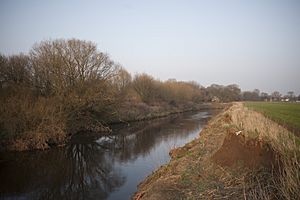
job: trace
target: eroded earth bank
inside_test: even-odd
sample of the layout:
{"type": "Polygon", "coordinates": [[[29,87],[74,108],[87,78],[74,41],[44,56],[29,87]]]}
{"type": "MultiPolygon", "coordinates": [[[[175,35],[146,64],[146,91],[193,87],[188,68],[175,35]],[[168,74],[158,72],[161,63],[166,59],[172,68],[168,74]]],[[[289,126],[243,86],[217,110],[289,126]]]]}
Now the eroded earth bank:
{"type": "Polygon", "coordinates": [[[211,120],[208,124],[201,132],[200,137],[180,148],[175,149],[170,152],[171,160],[168,164],[163,166],[145,179],[139,186],[138,191],[133,198],[137,200],[142,199],[244,199],[300,199],[300,194],[299,190],[300,186],[300,161],[299,139],[282,127],[270,120],[266,118],[261,114],[248,109],[241,103],[235,103],[211,120]]]}

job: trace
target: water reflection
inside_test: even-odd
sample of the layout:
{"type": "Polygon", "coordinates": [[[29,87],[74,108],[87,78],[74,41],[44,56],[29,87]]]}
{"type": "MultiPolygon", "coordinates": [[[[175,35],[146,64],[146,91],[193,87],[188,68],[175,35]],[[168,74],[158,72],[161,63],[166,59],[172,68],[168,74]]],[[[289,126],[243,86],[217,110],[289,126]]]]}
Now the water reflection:
{"type": "Polygon", "coordinates": [[[84,199],[105,198],[114,188],[118,187],[124,183],[125,177],[120,172],[112,170],[113,163],[111,159],[104,154],[102,146],[96,142],[78,144],[80,143],[71,144],[64,149],[51,150],[46,152],[26,153],[20,155],[16,154],[11,156],[17,159],[2,164],[0,169],[1,179],[1,197],[11,196],[33,199],[84,199]]]}
{"type": "Polygon", "coordinates": [[[168,151],[172,148],[187,142],[188,138],[191,134],[197,135],[199,131],[209,116],[209,112],[203,112],[196,114],[187,114],[145,122],[135,123],[128,127],[115,127],[112,135],[100,138],[95,135],[86,136],[86,134],[82,134],[74,137],[69,145],[63,148],[52,149],[47,151],[16,153],[6,153],[0,155],[0,197],[4,199],[108,199],[120,199],[129,198],[134,191],[138,182],[158,166],[152,166],[153,160],[159,160],[161,165],[169,160],[168,151]],[[134,170],[134,176],[130,173],[134,170]],[[157,159],[152,157],[157,155],[157,159]]]}

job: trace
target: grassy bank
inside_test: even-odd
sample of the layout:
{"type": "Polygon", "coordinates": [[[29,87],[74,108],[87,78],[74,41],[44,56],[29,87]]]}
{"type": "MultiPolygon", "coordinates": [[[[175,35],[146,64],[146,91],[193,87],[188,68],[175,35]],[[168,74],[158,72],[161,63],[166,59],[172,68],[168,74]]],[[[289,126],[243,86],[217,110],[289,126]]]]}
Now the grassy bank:
{"type": "Polygon", "coordinates": [[[291,131],[295,133],[299,136],[300,134],[300,105],[299,103],[279,102],[249,102],[245,103],[245,105],[250,108],[254,110],[262,113],[267,117],[275,121],[289,129],[291,131]]]}
{"type": "Polygon", "coordinates": [[[139,185],[139,190],[134,197],[134,199],[300,199],[300,193],[298,189],[300,186],[300,151],[295,138],[289,131],[270,120],[266,118],[260,113],[250,110],[240,103],[234,105],[210,121],[206,128],[202,131],[199,138],[181,148],[176,149],[170,152],[172,158],[169,164],[163,166],[151,175],[139,185]]]}

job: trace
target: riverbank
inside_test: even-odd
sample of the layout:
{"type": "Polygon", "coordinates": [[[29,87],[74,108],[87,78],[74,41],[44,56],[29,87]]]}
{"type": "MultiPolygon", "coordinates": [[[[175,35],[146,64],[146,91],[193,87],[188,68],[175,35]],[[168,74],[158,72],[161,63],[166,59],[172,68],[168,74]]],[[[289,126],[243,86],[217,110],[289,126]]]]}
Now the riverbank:
{"type": "Polygon", "coordinates": [[[162,103],[158,104],[150,105],[143,103],[134,104],[128,103],[124,103],[118,110],[118,118],[113,118],[108,121],[108,125],[112,125],[114,124],[134,122],[155,119],[168,116],[174,114],[184,113],[185,112],[198,111],[210,109],[222,109],[228,104],[224,103],[204,103],[198,104],[190,102],[185,103],[179,103],[172,105],[168,103],[162,103]]]}
{"type": "Polygon", "coordinates": [[[202,130],[199,138],[189,143],[183,147],[170,151],[171,160],[169,164],[163,166],[145,179],[139,186],[138,191],[132,199],[300,199],[300,194],[298,190],[300,186],[300,153],[298,139],[283,127],[266,118],[261,114],[244,107],[242,103],[235,103],[210,121],[206,127],[202,130]]]}
{"type": "Polygon", "coordinates": [[[0,142],[0,151],[14,151],[37,150],[43,150],[58,146],[63,146],[68,143],[72,136],[79,132],[99,134],[102,135],[108,135],[111,131],[111,126],[118,124],[128,124],[132,122],[150,120],[169,116],[175,114],[192,111],[198,111],[206,109],[219,109],[223,108],[225,104],[215,103],[206,103],[198,104],[190,102],[188,103],[179,103],[172,105],[165,103],[151,105],[143,103],[128,103],[124,102],[116,111],[116,114],[104,121],[100,117],[96,115],[92,117],[84,113],[74,119],[74,123],[70,124],[64,131],[58,128],[52,127],[47,134],[40,132],[37,130],[32,132],[32,134],[28,133],[20,136],[7,139],[2,139],[0,142]]]}
{"type": "Polygon", "coordinates": [[[212,117],[220,110],[209,109],[200,111],[172,115],[162,118],[131,123],[130,126],[119,124],[112,127],[113,131],[111,135],[102,137],[95,134],[79,134],[73,137],[65,147],[61,148],[53,148],[43,151],[21,152],[0,152],[0,175],[1,179],[0,188],[0,199],[18,198],[37,199],[105,199],[109,200],[122,199],[130,199],[136,190],[136,186],[148,175],[162,165],[168,163],[170,159],[169,152],[172,148],[182,146],[197,137],[199,132],[208,121],[212,117]]]}

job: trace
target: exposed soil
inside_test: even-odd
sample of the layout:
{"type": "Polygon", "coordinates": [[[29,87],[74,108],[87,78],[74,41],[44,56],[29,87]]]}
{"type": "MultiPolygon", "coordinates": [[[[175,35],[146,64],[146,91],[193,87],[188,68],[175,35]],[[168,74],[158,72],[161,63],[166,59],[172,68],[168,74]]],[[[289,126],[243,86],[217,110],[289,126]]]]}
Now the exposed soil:
{"type": "MultiPolygon", "coordinates": [[[[224,111],[210,121],[206,127],[201,132],[200,137],[180,148],[175,149],[170,152],[171,160],[169,164],[161,167],[156,171],[145,179],[138,187],[138,191],[133,198],[138,200],[143,199],[225,199],[252,199],[254,189],[262,187],[268,187],[273,183],[268,182],[271,175],[273,176],[276,171],[273,167],[277,164],[276,154],[268,143],[258,138],[245,136],[232,122],[230,111],[227,107],[224,111]]],[[[271,200],[276,194],[274,188],[270,187],[269,196],[271,200]]]]}
{"type": "Polygon", "coordinates": [[[232,167],[235,165],[240,164],[250,169],[254,169],[260,167],[272,168],[276,163],[276,157],[274,152],[269,144],[264,142],[257,139],[246,139],[244,135],[237,135],[234,133],[228,133],[224,140],[224,141],[221,147],[211,158],[218,164],[224,167],[232,167]]]}

